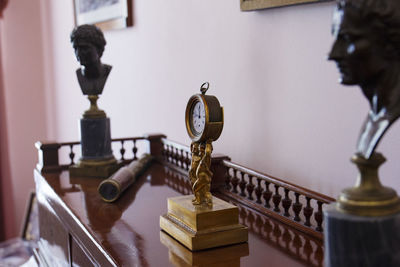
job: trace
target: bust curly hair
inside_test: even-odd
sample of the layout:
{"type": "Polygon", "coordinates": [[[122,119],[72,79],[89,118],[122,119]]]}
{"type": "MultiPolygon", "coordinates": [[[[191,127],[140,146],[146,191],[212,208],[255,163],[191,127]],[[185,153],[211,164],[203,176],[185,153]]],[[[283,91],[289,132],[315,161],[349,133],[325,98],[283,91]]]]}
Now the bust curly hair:
{"type": "Polygon", "coordinates": [[[93,25],[85,24],[74,28],[70,36],[70,40],[73,44],[77,41],[85,41],[94,45],[99,55],[100,58],[104,52],[104,48],[106,44],[106,41],[102,32],[99,28],[93,25]]]}
{"type": "Polygon", "coordinates": [[[376,34],[376,41],[381,45],[384,50],[384,57],[400,60],[400,1],[396,0],[338,0],[337,3],[338,3],[337,7],[348,12],[356,12],[359,18],[359,22],[365,25],[368,25],[372,32],[376,34]]]}

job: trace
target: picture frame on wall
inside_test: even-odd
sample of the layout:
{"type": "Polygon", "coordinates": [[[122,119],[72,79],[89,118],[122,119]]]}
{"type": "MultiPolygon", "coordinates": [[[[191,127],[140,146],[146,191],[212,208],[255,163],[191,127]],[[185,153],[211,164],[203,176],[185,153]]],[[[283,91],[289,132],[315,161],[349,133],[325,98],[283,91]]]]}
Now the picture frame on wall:
{"type": "Polygon", "coordinates": [[[240,7],[242,11],[249,11],[263,9],[278,7],[285,6],[301,4],[308,3],[313,3],[330,1],[332,0],[240,0],[240,7]]]}
{"type": "Polygon", "coordinates": [[[99,27],[103,30],[124,28],[133,25],[132,14],[132,0],[73,0],[74,2],[75,25],[77,26],[85,24],[94,24],[99,27]]]}

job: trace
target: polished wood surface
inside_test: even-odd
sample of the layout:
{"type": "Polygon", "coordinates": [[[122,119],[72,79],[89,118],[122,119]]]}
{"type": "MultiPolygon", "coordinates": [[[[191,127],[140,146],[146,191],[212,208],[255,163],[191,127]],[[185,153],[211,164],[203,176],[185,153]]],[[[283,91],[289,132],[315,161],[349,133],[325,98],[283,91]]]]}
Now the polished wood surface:
{"type": "MultiPolygon", "coordinates": [[[[45,258],[51,267],[54,263],[68,265],[72,262],[80,266],[98,265],[103,266],[189,266],[193,264],[212,266],[212,264],[227,264],[231,266],[322,266],[323,249],[321,240],[310,236],[244,205],[238,205],[240,210],[240,222],[249,227],[249,243],[217,249],[217,254],[212,250],[191,253],[172,239],[160,232],[159,216],[167,211],[167,198],[181,195],[190,191],[185,182],[186,176],[160,163],[153,163],[151,167],[129,188],[124,192],[120,199],[113,203],[104,203],[96,191],[101,179],[69,177],[68,171],[44,173],[35,170],[35,179],[39,205],[41,234],[40,247],[44,255],[53,255],[45,258]]],[[[221,194],[217,196],[236,204],[234,200],[221,194]]]]}

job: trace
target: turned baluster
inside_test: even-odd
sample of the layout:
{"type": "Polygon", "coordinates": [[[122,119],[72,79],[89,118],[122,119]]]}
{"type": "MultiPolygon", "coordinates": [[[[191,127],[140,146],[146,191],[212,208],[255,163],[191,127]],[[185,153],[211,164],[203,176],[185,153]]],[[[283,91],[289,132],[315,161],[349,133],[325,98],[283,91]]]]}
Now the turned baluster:
{"type": "Polygon", "coordinates": [[[173,147],[170,145],[168,145],[168,162],[173,163],[173,147]]]}
{"type": "Polygon", "coordinates": [[[302,210],[302,205],[299,200],[300,194],[296,192],[295,193],[295,197],[296,201],[292,206],[292,210],[293,210],[295,215],[294,217],[294,221],[299,221],[301,220],[299,214],[300,216],[301,208],[302,210]]]}
{"type": "Polygon", "coordinates": [[[237,187],[239,180],[237,176],[237,170],[235,169],[233,169],[233,176],[231,180],[233,190],[231,191],[238,194],[237,187]]]}
{"type": "Polygon", "coordinates": [[[245,192],[246,184],[245,177],[245,173],[240,171],[241,178],[240,181],[239,186],[241,193],[240,191],[240,196],[246,197],[244,196],[246,196],[245,192]]]}
{"type": "Polygon", "coordinates": [[[272,191],[269,190],[269,185],[270,183],[266,181],[265,182],[265,186],[266,190],[263,193],[263,197],[265,201],[265,207],[270,208],[270,203],[269,203],[272,196],[272,191]]]}
{"type": "Polygon", "coordinates": [[[306,197],[306,200],[307,204],[305,208],[304,206],[303,213],[305,217],[305,221],[304,225],[309,226],[311,226],[310,218],[311,218],[313,211],[313,209],[310,204],[311,199],[310,197],[306,197]]]}
{"type": "Polygon", "coordinates": [[[138,149],[136,145],[136,140],[133,140],[133,146],[132,150],[133,154],[133,160],[137,160],[138,159],[137,157],[137,153],[138,149]]]}
{"type": "Polygon", "coordinates": [[[183,168],[184,168],[184,155],[183,151],[184,153],[183,149],[180,149],[179,158],[180,156],[180,167],[183,168]]]}
{"type": "Polygon", "coordinates": [[[262,203],[261,200],[262,192],[263,190],[261,186],[261,178],[258,178],[257,176],[257,186],[255,188],[256,201],[256,203],[260,204],[262,203]]]}
{"type": "Polygon", "coordinates": [[[231,188],[231,179],[230,170],[232,170],[230,167],[226,173],[225,182],[225,188],[229,191],[231,188]]]}
{"type": "Polygon", "coordinates": [[[176,164],[176,166],[181,167],[181,152],[177,147],[175,150],[176,164]]]}
{"type": "Polygon", "coordinates": [[[180,151],[177,147],[176,150],[176,165],[179,167],[181,167],[181,156],[180,151]]]}
{"type": "Polygon", "coordinates": [[[279,204],[280,204],[282,197],[279,193],[279,185],[274,185],[275,189],[275,193],[272,197],[272,201],[273,201],[275,208],[274,206],[274,211],[276,212],[280,212],[279,204]]]}
{"type": "Polygon", "coordinates": [[[119,141],[121,142],[121,146],[120,150],[121,158],[122,161],[126,159],[124,157],[125,151],[124,144],[124,140],[119,141]]]}
{"type": "Polygon", "coordinates": [[[180,151],[177,147],[175,150],[175,158],[176,166],[180,167],[180,151]]]}
{"type": "Polygon", "coordinates": [[[70,147],[70,151],[69,155],[70,161],[70,165],[74,165],[75,164],[74,161],[75,153],[73,151],[73,144],[71,144],[70,147]]]}
{"type": "Polygon", "coordinates": [[[163,148],[162,149],[161,154],[165,160],[166,158],[166,146],[167,145],[163,144],[163,148]]]}
{"type": "Polygon", "coordinates": [[[323,216],[322,207],[323,203],[321,201],[317,201],[318,209],[318,211],[314,213],[314,217],[317,223],[317,225],[316,230],[322,232],[323,230],[322,224],[323,222],[323,216]]]}
{"type": "Polygon", "coordinates": [[[180,151],[177,147],[175,150],[176,166],[181,167],[181,162],[180,158],[181,159],[180,155],[180,151]]]}
{"type": "Polygon", "coordinates": [[[289,217],[290,215],[289,211],[292,201],[289,197],[289,189],[284,188],[286,189],[284,189],[285,194],[285,198],[282,201],[282,205],[284,209],[284,216],[289,217]]]}
{"type": "Polygon", "coordinates": [[[190,163],[191,161],[189,157],[189,153],[187,150],[185,153],[186,157],[185,155],[185,160],[186,168],[184,169],[189,170],[190,166],[190,163]]]}
{"type": "Polygon", "coordinates": [[[165,159],[168,163],[169,161],[169,145],[165,145],[164,154],[165,159]]]}
{"type": "Polygon", "coordinates": [[[169,161],[170,163],[174,164],[174,147],[170,145],[168,149],[169,161]]]}
{"type": "Polygon", "coordinates": [[[175,149],[175,147],[171,146],[171,163],[175,165],[176,165],[176,156],[175,152],[176,154],[175,149]]]}
{"type": "Polygon", "coordinates": [[[252,194],[254,190],[254,186],[255,187],[252,180],[253,178],[253,176],[249,175],[248,174],[249,180],[249,182],[246,187],[248,195],[248,199],[251,200],[253,200],[253,198],[252,194]]]}

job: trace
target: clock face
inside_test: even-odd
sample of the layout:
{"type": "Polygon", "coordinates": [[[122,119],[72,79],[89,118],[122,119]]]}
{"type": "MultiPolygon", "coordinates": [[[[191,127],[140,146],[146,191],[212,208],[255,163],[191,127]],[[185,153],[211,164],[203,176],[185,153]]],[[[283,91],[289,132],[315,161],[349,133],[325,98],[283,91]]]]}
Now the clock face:
{"type": "Polygon", "coordinates": [[[202,133],[205,127],[206,119],[206,115],[205,108],[202,102],[198,101],[196,101],[194,105],[193,104],[190,114],[191,118],[191,126],[193,133],[198,134],[202,133]]]}

